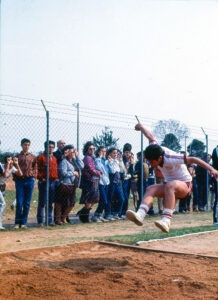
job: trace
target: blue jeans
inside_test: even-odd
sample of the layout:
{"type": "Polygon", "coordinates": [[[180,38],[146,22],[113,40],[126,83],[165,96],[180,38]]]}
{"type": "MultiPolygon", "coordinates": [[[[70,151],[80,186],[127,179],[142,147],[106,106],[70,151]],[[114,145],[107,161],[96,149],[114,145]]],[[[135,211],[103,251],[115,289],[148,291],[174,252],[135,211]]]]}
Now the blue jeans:
{"type": "Polygon", "coordinates": [[[125,215],[127,210],[128,210],[129,197],[130,193],[131,181],[131,179],[127,179],[129,180],[124,180],[123,183],[123,187],[124,201],[122,209],[121,215],[125,215]]]}
{"type": "MultiPolygon", "coordinates": [[[[39,195],[37,213],[37,220],[38,224],[39,224],[43,223],[44,217],[44,209],[46,206],[46,182],[39,181],[38,183],[39,195]]],[[[53,205],[55,197],[55,192],[56,182],[52,180],[49,180],[49,196],[48,215],[48,222],[49,224],[52,223],[52,215],[53,205]]]]}
{"type": "Polygon", "coordinates": [[[16,180],[15,184],[16,190],[16,207],[15,224],[26,225],[30,207],[30,204],[34,187],[34,179],[35,178],[31,177],[30,178],[20,179],[21,180],[16,180]]]}
{"type": "MultiPolygon", "coordinates": [[[[95,215],[98,216],[102,216],[103,210],[105,210],[105,214],[108,210],[108,185],[104,185],[106,186],[100,184],[99,187],[100,194],[100,198],[98,204],[98,206],[95,212],[95,215]]],[[[110,214],[109,212],[108,214],[110,214]]]]}
{"type": "Polygon", "coordinates": [[[108,212],[111,211],[111,205],[112,201],[114,201],[113,204],[112,215],[117,216],[121,216],[121,215],[123,204],[125,200],[123,192],[122,183],[120,182],[119,184],[111,183],[109,186],[108,204],[108,212]],[[113,199],[115,195],[117,196],[116,200],[113,199]]]}

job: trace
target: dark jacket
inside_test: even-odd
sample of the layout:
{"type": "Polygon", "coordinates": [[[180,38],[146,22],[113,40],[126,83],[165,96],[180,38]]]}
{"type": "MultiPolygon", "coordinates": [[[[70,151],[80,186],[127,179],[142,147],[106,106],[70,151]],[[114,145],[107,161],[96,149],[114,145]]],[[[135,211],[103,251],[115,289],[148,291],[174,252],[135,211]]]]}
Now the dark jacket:
{"type": "Polygon", "coordinates": [[[218,169],[218,156],[217,152],[218,152],[217,150],[218,146],[215,148],[214,149],[212,153],[213,169],[214,167],[217,171],[218,169]]]}

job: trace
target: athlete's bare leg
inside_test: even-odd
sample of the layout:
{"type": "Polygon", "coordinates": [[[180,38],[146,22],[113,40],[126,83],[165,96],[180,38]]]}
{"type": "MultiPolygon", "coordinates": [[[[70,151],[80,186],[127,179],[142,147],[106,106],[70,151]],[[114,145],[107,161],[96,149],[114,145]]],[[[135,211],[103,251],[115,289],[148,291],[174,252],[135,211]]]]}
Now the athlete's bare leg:
{"type": "Polygon", "coordinates": [[[147,188],[146,193],[143,199],[139,209],[136,214],[131,211],[127,211],[127,218],[132,221],[139,225],[143,225],[143,220],[147,213],[155,198],[153,197],[164,198],[164,206],[163,217],[162,221],[155,221],[155,225],[165,232],[169,231],[170,222],[176,202],[176,199],[180,198],[181,199],[186,197],[188,193],[188,188],[185,182],[183,182],[176,180],[163,184],[153,185],[147,188]],[[163,222],[167,224],[167,228],[163,228],[163,222]]]}

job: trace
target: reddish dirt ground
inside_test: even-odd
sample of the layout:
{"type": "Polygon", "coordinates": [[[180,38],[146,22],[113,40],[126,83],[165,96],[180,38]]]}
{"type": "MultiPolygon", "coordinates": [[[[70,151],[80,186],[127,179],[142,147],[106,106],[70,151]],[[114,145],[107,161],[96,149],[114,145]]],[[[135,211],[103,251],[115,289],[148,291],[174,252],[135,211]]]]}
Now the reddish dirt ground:
{"type": "Polygon", "coordinates": [[[217,282],[217,276],[218,260],[216,259],[184,255],[176,255],[150,252],[146,252],[140,248],[138,250],[114,247],[100,244],[96,242],[86,242],[77,244],[16,252],[6,253],[0,255],[0,299],[86,299],[90,300],[107,299],[201,299],[218,299],[217,282]]]}

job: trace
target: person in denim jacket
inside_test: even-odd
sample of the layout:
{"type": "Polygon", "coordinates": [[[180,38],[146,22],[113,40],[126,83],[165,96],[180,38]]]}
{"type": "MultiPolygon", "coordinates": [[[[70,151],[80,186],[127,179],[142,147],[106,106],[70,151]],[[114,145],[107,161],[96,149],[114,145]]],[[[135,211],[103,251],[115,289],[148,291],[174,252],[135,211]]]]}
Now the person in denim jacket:
{"type": "Polygon", "coordinates": [[[108,210],[109,210],[108,201],[108,189],[110,181],[109,178],[109,173],[108,166],[106,163],[106,149],[104,146],[100,146],[97,150],[96,152],[96,156],[95,161],[96,169],[102,172],[102,175],[99,182],[100,199],[99,200],[98,206],[92,218],[92,221],[97,222],[103,222],[108,221],[107,219],[103,218],[103,212],[104,210],[106,215],[110,213],[108,210]]]}
{"type": "Polygon", "coordinates": [[[125,173],[125,168],[121,154],[120,153],[118,157],[118,150],[113,147],[108,150],[107,160],[107,164],[109,168],[109,173],[110,183],[109,187],[108,204],[109,205],[107,215],[105,216],[106,218],[110,217],[109,212],[111,211],[113,219],[121,219],[121,215],[123,206],[125,200],[123,192],[122,184],[121,175],[125,173]],[[114,199],[114,196],[116,196],[116,199],[114,199]],[[111,208],[112,205],[112,210],[111,208]]]}
{"type": "Polygon", "coordinates": [[[67,223],[67,217],[70,212],[75,204],[76,193],[76,189],[79,184],[79,176],[80,172],[84,166],[83,161],[79,157],[78,151],[74,147],[73,145],[68,145],[63,148],[63,152],[67,154],[60,163],[58,167],[58,173],[59,179],[56,198],[56,225],[60,225],[63,223],[67,223]]]}

